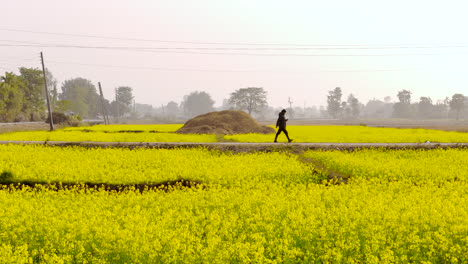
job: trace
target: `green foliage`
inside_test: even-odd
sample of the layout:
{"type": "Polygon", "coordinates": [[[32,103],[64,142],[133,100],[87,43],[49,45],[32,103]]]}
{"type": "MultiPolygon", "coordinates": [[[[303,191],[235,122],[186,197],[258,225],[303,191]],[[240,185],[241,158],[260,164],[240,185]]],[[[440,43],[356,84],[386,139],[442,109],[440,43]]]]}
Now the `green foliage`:
{"type": "Polygon", "coordinates": [[[192,117],[196,116],[210,112],[214,110],[213,108],[214,102],[209,94],[203,91],[202,92],[196,91],[194,92],[193,92],[188,95],[184,96],[184,99],[182,103],[182,107],[187,117],[192,117]]]}
{"type": "Polygon", "coordinates": [[[400,102],[400,103],[405,104],[410,104],[411,102],[411,92],[407,90],[403,90],[398,92],[397,96],[400,102]]]}
{"type": "MultiPolygon", "coordinates": [[[[64,113],[60,112],[52,112],[52,116],[54,124],[63,124],[70,125],[74,126],[81,121],[81,117],[80,117],[77,115],[68,115],[64,113]]],[[[46,122],[47,123],[51,122],[50,121],[49,117],[47,117],[46,122]]]]}
{"type": "Polygon", "coordinates": [[[340,87],[336,87],[333,91],[329,91],[329,95],[327,97],[327,111],[331,117],[336,118],[338,118],[341,114],[342,110],[342,106],[341,102],[342,92],[340,87]]]}
{"type": "Polygon", "coordinates": [[[115,104],[111,107],[114,111],[114,116],[116,116],[120,117],[132,112],[132,106],[134,102],[134,98],[131,87],[122,86],[117,88],[116,89],[116,99],[115,104]]]}
{"type": "Polygon", "coordinates": [[[418,113],[420,117],[424,118],[428,118],[432,117],[432,114],[434,110],[434,106],[430,97],[420,97],[420,101],[418,105],[418,113]]]}
{"type": "Polygon", "coordinates": [[[99,99],[96,88],[91,82],[92,81],[82,78],[77,78],[73,79],[67,80],[62,84],[62,92],[60,95],[60,100],[65,100],[70,102],[70,110],[76,114],[85,117],[95,117],[99,111],[98,110],[98,99],[99,99]]]}
{"type": "Polygon", "coordinates": [[[19,70],[22,77],[25,85],[23,86],[24,102],[22,108],[22,112],[26,114],[29,121],[34,121],[36,116],[41,116],[44,112],[46,107],[45,103],[44,79],[42,70],[30,68],[26,68],[22,67],[19,70]]]}
{"type": "Polygon", "coordinates": [[[249,87],[247,88],[242,88],[237,90],[231,94],[229,100],[229,104],[234,105],[236,109],[243,110],[247,110],[250,116],[251,112],[256,112],[263,108],[268,106],[266,98],[267,92],[263,88],[255,87],[249,87]]]}
{"type": "Polygon", "coordinates": [[[9,170],[3,170],[3,171],[0,175],[0,183],[7,182],[11,180],[14,176],[12,172],[9,170]]]}
{"type": "Polygon", "coordinates": [[[345,109],[344,108],[347,117],[357,118],[359,116],[360,112],[361,104],[357,98],[352,94],[351,93],[348,97],[347,102],[345,109]]]}
{"type": "Polygon", "coordinates": [[[456,112],[456,118],[458,121],[460,113],[464,108],[465,106],[465,96],[462,94],[455,94],[452,96],[452,100],[450,102],[450,108],[454,111],[456,112]]]}
{"type": "Polygon", "coordinates": [[[58,100],[56,104],[54,110],[54,111],[59,112],[66,112],[70,110],[72,105],[72,102],[68,100],[58,100]]]}
{"type": "Polygon", "coordinates": [[[25,82],[21,77],[16,75],[12,73],[6,73],[4,77],[1,77],[0,86],[0,121],[5,122],[12,122],[18,120],[22,112],[24,101],[24,92],[25,82]]]}
{"type": "Polygon", "coordinates": [[[399,118],[408,118],[412,116],[413,114],[413,110],[411,104],[411,92],[407,90],[403,90],[398,92],[397,97],[399,98],[399,102],[394,104],[394,109],[393,116],[399,118]]]}

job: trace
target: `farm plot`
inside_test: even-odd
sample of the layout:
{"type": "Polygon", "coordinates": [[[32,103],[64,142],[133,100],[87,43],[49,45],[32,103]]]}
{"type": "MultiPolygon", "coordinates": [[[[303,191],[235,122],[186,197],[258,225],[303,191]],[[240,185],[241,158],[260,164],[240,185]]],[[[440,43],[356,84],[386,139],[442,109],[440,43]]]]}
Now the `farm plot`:
{"type": "Polygon", "coordinates": [[[462,148],[460,149],[407,150],[365,149],[350,152],[330,151],[308,151],[304,156],[320,162],[325,168],[325,170],[331,170],[340,174],[345,178],[350,177],[356,181],[362,180],[383,182],[396,181],[401,181],[419,184],[440,184],[446,182],[459,182],[468,183],[468,149],[462,148]]]}
{"type": "Polygon", "coordinates": [[[183,188],[170,191],[160,190],[111,192],[100,189],[84,190],[80,185],[61,190],[20,188],[7,184],[0,188],[0,259],[7,263],[71,263],[76,262],[111,263],[165,263],[169,262],[210,263],[409,263],[467,263],[468,256],[468,181],[454,179],[442,161],[450,162],[459,173],[465,164],[467,150],[404,151],[368,150],[349,152],[333,152],[310,151],[298,155],[282,152],[237,154],[201,149],[88,149],[76,147],[61,148],[41,146],[3,145],[0,149],[0,163],[3,180],[15,181],[30,180],[49,182],[53,181],[124,183],[149,183],[183,178],[202,182],[206,188],[183,188]],[[350,174],[348,184],[333,185],[325,180],[326,169],[350,174]],[[340,160],[351,166],[359,167],[372,162],[374,167],[348,171],[340,170],[340,160]],[[374,170],[388,163],[395,168],[385,174],[374,170]],[[421,166],[408,166],[404,159],[422,162],[421,166]],[[425,174],[439,171],[437,181],[425,174]],[[411,181],[404,180],[404,175],[411,175],[411,181]],[[311,159],[318,163],[305,163],[311,159]],[[416,172],[429,166],[424,172],[416,172]]]}
{"type": "Polygon", "coordinates": [[[7,263],[52,263],[63,262],[136,263],[199,262],[220,263],[308,263],[312,262],[331,263],[466,263],[468,259],[467,234],[468,224],[466,184],[448,184],[441,188],[433,185],[419,188],[402,183],[394,183],[387,185],[372,184],[342,185],[330,188],[322,185],[297,185],[286,187],[273,183],[267,188],[212,188],[204,190],[183,190],[166,193],[155,191],[142,193],[112,193],[101,191],[84,193],[79,190],[30,192],[25,190],[19,191],[0,191],[0,232],[0,258],[7,263]]]}
{"type": "Polygon", "coordinates": [[[0,140],[9,141],[71,141],[76,142],[80,141],[103,142],[217,142],[217,135],[182,134],[170,133],[152,133],[148,132],[136,133],[132,132],[112,133],[107,133],[98,131],[94,132],[76,131],[67,131],[60,130],[51,132],[47,131],[19,132],[4,134],[0,134],[0,140]]]}
{"type": "MultiPolygon", "coordinates": [[[[0,134],[0,141],[82,141],[105,142],[217,142],[222,141],[263,143],[274,141],[274,134],[245,134],[218,136],[211,134],[181,134],[173,133],[183,125],[100,125],[100,126],[68,128],[51,132],[43,131],[17,132],[0,134]]],[[[454,143],[468,143],[468,133],[421,129],[380,128],[359,126],[289,126],[288,131],[296,143],[304,142],[315,143],[323,142],[338,143],[421,143],[425,142],[454,143]]],[[[281,134],[279,141],[286,141],[285,137],[281,134]]]]}
{"type": "MultiPolygon", "coordinates": [[[[421,143],[426,142],[463,143],[468,142],[468,133],[458,132],[450,132],[437,130],[421,129],[375,128],[377,127],[353,126],[288,126],[287,129],[291,138],[296,142],[308,142],[315,143],[320,142],[343,143],[421,143]]],[[[252,142],[256,143],[269,142],[273,141],[275,135],[251,134],[241,134],[239,135],[227,135],[223,137],[226,140],[241,142],[252,142]]],[[[279,141],[286,141],[286,137],[283,134],[279,136],[279,141]]]]}
{"type": "Polygon", "coordinates": [[[100,132],[116,133],[123,132],[151,132],[155,133],[168,132],[175,132],[184,125],[182,124],[153,124],[149,125],[99,125],[79,127],[68,127],[63,129],[63,131],[69,131],[100,132]]]}
{"type": "Polygon", "coordinates": [[[265,184],[274,181],[286,183],[316,181],[310,167],[299,161],[297,156],[280,153],[265,153],[259,152],[243,154],[233,154],[203,149],[134,149],[110,148],[102,149],[98,148],[90,149],[78,147],[49,147],[38,145],[0,145],[0,171],[10,175],[10,181],[50,182],[123,184],[154,183],[169,181],[184,180],[199,182],[210,185],[219,184],[225,186],[245,186],[246,182],[254,184],[265,184]]]}

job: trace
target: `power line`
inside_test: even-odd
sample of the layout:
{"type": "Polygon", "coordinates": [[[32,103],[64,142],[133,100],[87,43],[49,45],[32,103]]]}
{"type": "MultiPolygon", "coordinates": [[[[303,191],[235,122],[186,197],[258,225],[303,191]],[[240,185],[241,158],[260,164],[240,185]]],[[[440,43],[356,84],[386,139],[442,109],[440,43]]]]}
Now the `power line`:
{"type": "Polygon", "coordinates": [[[36,59],[30,58],[24,58],[16,57],[18,58],[12,57],[0,57],[0,61],[3,63],[5,62],[9,62],[14,61],[12,62],[21,61],[37,61],[36,59]]]}
{"type": "Polygon", "coordinates": [[[59,63],[57,64],[67,64],[85,66],[99,67],[108,68],[118,68],[127,69],[144,70],[167,71],[178,71],[182,72],[186,71],[191,72],[218,72],[237,73],[241,72],[248,73],[283,73],[287,74],[316,73],[341,72],[350,72],[348,73],[357,72],[388,72],[409,71],[413,71],[424,70],[424,68],[410,68],[388,69],[362,69],[340,70],[321,70],[302,72],[275,71],[269,70],[221,70],[201,69],[179,68],[148,67],[130,66],[117,65],[97,64],[84,63],[74,62],[62,61],[50,60],[49,64],[59,63]]]}
{"type": "Polygon", "coordinates": [[[201,69],[179,68],[170,68],[154,67],[150,67],[128,66],[117,65],[99,64],[81,63],[75,62],[59,61],[53,60],[49,60],[49,64],[53,63],[64,64],[68,64],[86,66],[92,66],[110,68],[114,68],[135,69],[147,70],[166,71],[183,71],[204,72],[265,72],[267,71],[251,70],[219,70],[201,69]]]}
{"type": "Polygon", "coordinates": [[[468,48],[468,45],[428,45],[406,46],[394,46],[390,45],[380,46],[344,46],[338,47],[334,46],[318,45],[314,47],[286,48],[274,48],[270,47],[266,48],[252,48],[214,47],[163,47],[149,47],[127,46],[92,46],[78,45],[64,44],[42,43],[26,41],[8,40],[0,40],[0,42],[23,43],[19,45],[7,44],[0,44],[2,46],[26,46],[49,47],[60,47],[83,48],[110,49],[124,49],[147,50],[212,50],[217,51],[219,50],[224,51],[228,50],[255,51],[286,51],[297,50],[301,51],[314,50],[381,50],[404,49],[430,49],[453,48],[468,48]]]}
{"type": "Polygon", "coordinates": [[[156,53],[165,54],[163,53],[181,54],[186,54],[209,55],[226,55],[249,56],[283,57],[370,57],[393,56],[420,56],[443,55],[448,55],[461,54],[459,53],[403,53],[371,54],[305,54],[283,53],[251,53],[229,52],[231,53],[223,52],[195,52],[189,51],[167,50],[156,50],[145,48],[121,47],[99,46],[66,45],[54,45],[56,44],[48,45],[22,44],[0,44],[0,47],[23,47],[46,48],[65,48],[88,49],[113,50],[142,52],[156,53]]]}
{"type": "Polygon", "coordinates": [[[76,37],[94,38],[99,39],[121,40],[134,41],[148,42],[171,43],[186,44],[209,45],[225,45],[246,46],[244,45],[253,46],[312,46],[307,44],[290,44],[268,43],[239,43],[217,42],[206,42],[186,41],[164,40],[152,39],[130,38],[94,35],[78,34],[63,33],[49,32],[40,31],[22,30],[14,29],[0,28],[1,31],[17,32],[38,34],[47,35],[65,36],[76,37]]]}
{"type": "MultiPolygon", "coordinates": [[[[307,47],[371,47],[394,46],[411,46],[409,45],[399,45],[377,44],[372,45],[352,44],[347,45],[339,44],[338,45],[332,44],[302,44],[280,43],[258,43],[224,42],[208,42],[186,41],[165,40],[155,39],[129,38],[97,35],[77,34],[66,33],[50,32],[39,31],[25,30],[16,29],[0,28],[0,31],[15,32],[38,34],[46,35],[67,36],[71,37],[92,38],[98,39],[121,40],[133,41],[150,42],[163,43],[184,44],[207,45],[218,45],[241,46],[284,46],[307,47]]],[[[466,46],[464,45],[448,45],[451,46],[466,46]]],[[[425,46],[435,46],[433,45],[422,45],[425,46]]],[[[448,46],[446,45],[435,45],[438,46],[448,46]]],[[[422,46],[418,44],[417,46],[422,46]]]]}

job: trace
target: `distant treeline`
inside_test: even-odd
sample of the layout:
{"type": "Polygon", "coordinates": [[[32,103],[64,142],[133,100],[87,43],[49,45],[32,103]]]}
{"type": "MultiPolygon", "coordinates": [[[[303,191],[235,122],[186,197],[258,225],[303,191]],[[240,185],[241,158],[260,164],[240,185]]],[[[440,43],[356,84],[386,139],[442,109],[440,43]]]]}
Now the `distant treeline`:
{"type": "MultiPolygon", "coordinates": [[[[62,83],[60,91],[57,88],[57,81],[47,69],[46,74],[51,106],[53,112],[58,112],[78,116],[82,118],[97,118],[103,115],[104,106],[110,116],[121,117],[133,112],[134,104],[132,88],[123,86],[116,88],[113,97],[116,99],[112,101],[101,99],[94,84],[89,80],[82,78],[75,78],[67,80],[62,83]]],[[[19,69],[19,74],[8,72],[0,77],[0,122],[44,121],[46,117],[46,97],[43,74],[42,70],[23,67],[19,69]]]]}
{"type": "MultiPolygon", "coordinates": [[[[102,117],[105,112],[115,119],[127,118],[132,119],[148,119],[157,122],[182,122],[197,115],[218,110],[234,109],[243,110],[261,120],[269,120],[274,119],[282,108],[288,109],[288,117],[292,119],[326,118],[343,119],[389,118],[450,119],[468,118],[468,98],[462,94],[456,94],[435,102],[429,97],[420,97],[418,102],[411,102],[411,92],[407,90],[399,91],[396,95],[399,102],[392,102],[391,97],[387,95],[383,100],[373,99],[364,104],[360,102],[353,94],[349,94],[346,100],[342,100],[343,94],[340,86],[328,92],[327,106],[299,106],[288,100],[288,106],[275,107],[269,106],[267,100],[267,91],[261,87],[248,87],[234,90],[218,109],[213,106],[215,102],[206,91],[194,91],[185,96],[180,103],[172,101],[157,107],[151,105],[134,103],[133,88],[125,86],[115,87],[115,93],[107,96],[115,99],[111,101],[101,98],[95,86],[90,80],[83,78],[75,78],[64,81],[58,92],[57,81],[50,71],[46,70],[46,75],[52,110],[59,113],[93,119],[102,117]]],[[[38,69],[19,67],[19,74],[8,72],[0,77],[0,122],[40,121],[46,119],[46,112],[44,80],[42,71],[38,69]]]]}
{"type": "Polygon", "coordinates": [[[411,92],[407,90],[399,91],[396,95],[399,102],[392,102],[391,97],[387,96],[381,100],[373,99],[364,104],[359,101],[353,94],[349,94],[346,100],[342,100],[342,90],[338,87],[328,93],[326,106],[298,106],[289,101],[287,106],[279,107],[268,106],[266,98],[266,92],[263,88],[249,87],[234,91],[229,98],[224,100],[221,106],[217,108],[213,107],[214,102],[207,92],[194,92],[184,97],[183,101],[179,103],[172,101],[159,107],[148,105],[136,104],[136,111],[148,118],[154,117],[160,121],[185,120],[193,116],[215,110],[237,109],[246,111],[259,120],[269,120],[274,119],[282,108],[288,109],[288,118],[295,119],[326,118],[339,119],[367,119],[374,118],[378,119],[393,118],[416,119],[451,119],[468,118],[468,98],[462,94],[456,94],[435,102],[429,97],[420,97],[418,102],[411,102],[411,92]]]}
{"type": "Polygon", "coordinates": [[[347,119],[354,118],[407,118],[430,119],[444,119],[451,118],[458,119],[462,117],[468,117],[468,97],[458,93],[446,98],[442,100],[438,100],[434,103],[430,97],[420,97],[418,102],[411,102],[411,92],[407,90],[402,90],[397,93],[398,102],[391,102],[391,96],[385,97],[383,101],[375,99],[368,101],[365,105],[359,102],[351,93],[345,102],[341,100],[342,94],[341,88],[338,87],[330,91],[327,97],[327,107],[325,115],[335,118],[347,119]]]}

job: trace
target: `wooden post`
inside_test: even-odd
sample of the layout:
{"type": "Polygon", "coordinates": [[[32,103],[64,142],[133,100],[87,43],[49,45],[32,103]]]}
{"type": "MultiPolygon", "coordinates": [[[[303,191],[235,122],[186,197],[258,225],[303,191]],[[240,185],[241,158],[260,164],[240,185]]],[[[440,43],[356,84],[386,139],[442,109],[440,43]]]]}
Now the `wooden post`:
{"type": "Polygon", "coordinates": [[[50,131],[53,131],[54,129],[53,119],[52,114],[50,103],[49,94],[47,85],[47,81],[45,68],[44,63],[43,54],[44,53],[40,52],[41,57],[41,61],[42,65],[44,82],[45,88],[46,98],[48,110],[49,116],[50,131]]]}
{"type": "Polygon", "coordinates": [[[100,94],[103,116],[104,120],[104,124],[107,125],[109,124],[109,120],[107,115],[107,111],[105,103],[105,101],[102,90],[101,84],[99,81],[98,84],[100,94]]]}

